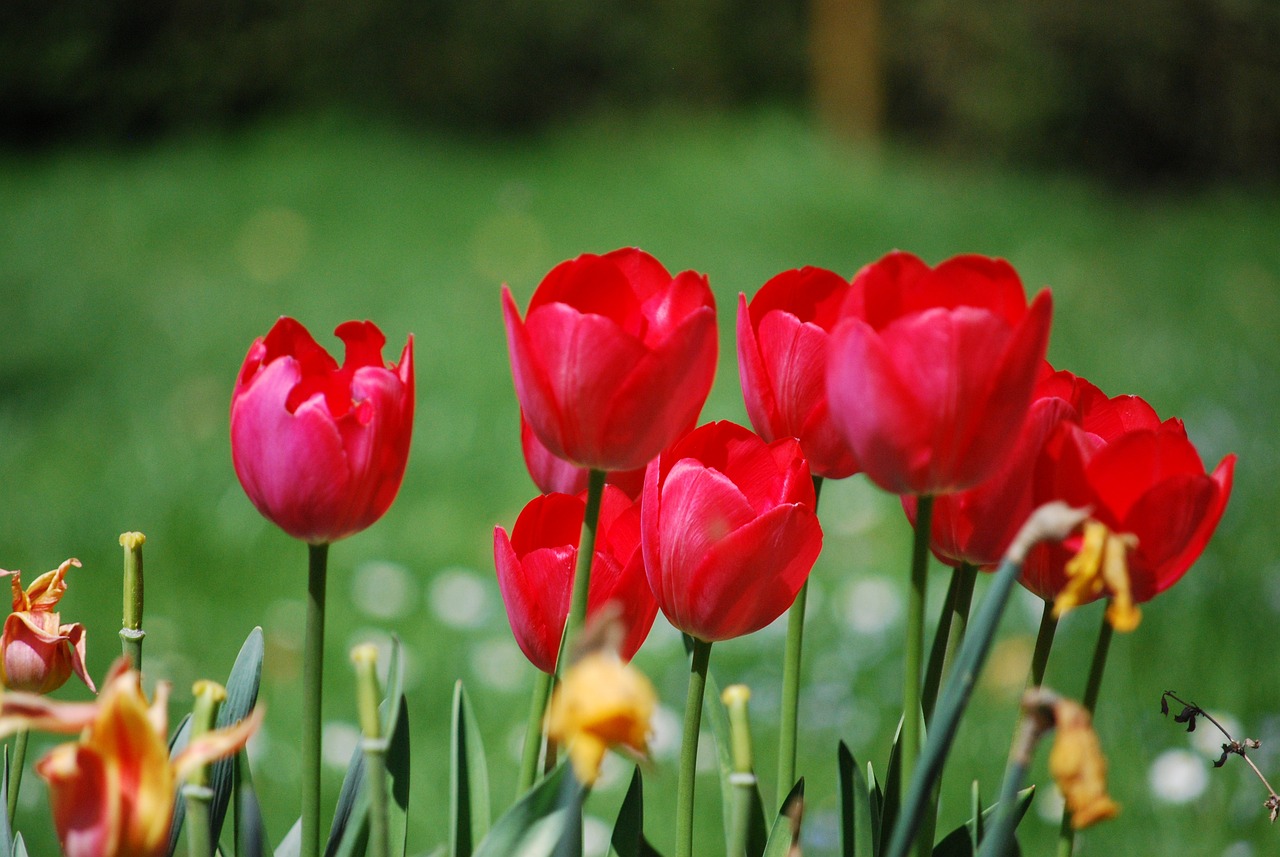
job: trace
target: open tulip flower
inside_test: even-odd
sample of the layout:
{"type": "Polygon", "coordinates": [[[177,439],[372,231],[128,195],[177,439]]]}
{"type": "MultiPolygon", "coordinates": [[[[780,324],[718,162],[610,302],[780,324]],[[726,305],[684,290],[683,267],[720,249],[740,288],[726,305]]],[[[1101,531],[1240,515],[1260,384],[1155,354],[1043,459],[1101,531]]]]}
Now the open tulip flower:
{"type": "Polygon", "coordinates": [[[410,336],[398,364],[386,364],[381,354],[386,338],[371,321],[340,324],[335,333],[346,344],[346,358],[341,367],[296,320],[284,317],[251,346],[239,374],[231,402],[231,448],[236,474],[256,509],[290,535],[312,544],[327,544],[367,528],[386,512],[398,491],[407,461],[414,411],[413,341],[410,336]]]}
{"type": "Polygon", "coordinates": [[[832,417],[867,476],[881,488],[899,494],[940,495],[972,487],[996,471],[1027,416],[1033,387],[1046,351],[1051,315],[1051,295],[1043,290],[1028,307],[1020,277],[1006,261],[971,255],[957,256],[932,268],[910,253],[894,252],[859,271],[829,344],[827,390],[832,417]]]}
{"type": "Polygon", "coordinates": [[[34,766],[37,773],[48,783],[54,825],[66,857],[152,857],[166,853],[176,788],[189,771],[240,750],[262,721],[261,707],[231,728],[213,731],[191,741],[187,748],[170,760],[167,739],[167,684],[158,684],[155,699],[150,705],[143,694],[140,675],[122,658],[113,666],[95,703],[58,703],[25,693],[7,693],[0,702],[0,732],[28,728],[81,736],[76,742],[56,746],[34,766]]]}
{"type": "Polygon", "coordinates": [[[770,623],[789,608],[821,551],[822,533],[815,511],[815,496],[810,469],[795,438],[786,438],[768,443],[746,428],[727,421],[705,424],[674,444],[649,465],[642,501],[642,543],[649,582],[660,608],[674,626],[700,640],[714,642],[749,634],[770,623]]]}
{"type": "Polygon", "coordinates": [[[42,694],[49,693],[62,686],[73,672],[93,691],[95,686],[85,669],[86,631],[80,623],[62,625],[56,608],[67,587],[65,576],[70,568],[82,566],[77,559],[67,559],[55,570],[42,574],[26,590],[22,588],[20,571],[0,571],[0,576],[10,575],[12,590],[12,612],[5,621],[0,644],[0,676],[6,689],[42,694]]]}
{"type": "MultiPolygon", "coordinates": [[[[534,498],[518,516],[510,536],[499,526],[494,531],[494,556],[499,584],[514,637],[532,664],[546,673],[553,673],[569,606],[585,509],[584,497],[565,494],[550,494],[534,498]]],[[[645,575],[640,547],[640,505],[615,486],[604,486],[588,594],[587,617],[594,617],[606,604],[615,604],[622,633],[620,655],[628,661],[646,638],[658,610],[645,575]]]]}
{"type": "Polygon", "coordinates": [[[533,295],[524,321],[508,288],[503,289],[503,309],[516,395],[534,434],[551,453],[576,465],[606,471],[632,470],[643,467],[696,420],[713,381],[717,352],[714,300],[705,276],[688,270],[674,277],[653,257],[637,249],[622,249],[600,256],[587,254],[562,263],[549,272],[533,295]]]}
{"type": "Polygon", "coordinates": [[[851,289],[850,283],[831,271],[808,267],[781,273],[765,283],[748,304],[745,295],[738,296],[737,343],[740,378],[748,415],[756,432],[768,442],[789,436],[798,438],[814,475],[843,479],[859,469],[854,454],[832,422],[828,406],[826,382],[828,339],[851,289]]]}
{"type": "Polygon", "coordinates": [[[1077,420],[1065,420],[1046,443],[1036,467],[1037,500],[1061,499],[1075,506],[1091,508],[1094,526],[1060,546],[1041,545],[1031,552],[1023,569],[1023,585],[1045,598],[1056,598],[1058,611],[1108,595],[1120,606],[1112,615],[1119,629],[1136,627],[1138,614],[1124,605],[1148,600],[1176,583],[1204,549],[1225,510],[1231,489],[1236,456],[1228,455],[1208,474],[1180,419],[1161,421],[1149,404],[1134,396],[1109,398],[1080,378],[1059,372],[1040,382],[1043,389],[1056,385],[1079,408],[1077,420]],[[1077,562],[1068,562],[1070,553],[1077,553],[1077,562]]]}

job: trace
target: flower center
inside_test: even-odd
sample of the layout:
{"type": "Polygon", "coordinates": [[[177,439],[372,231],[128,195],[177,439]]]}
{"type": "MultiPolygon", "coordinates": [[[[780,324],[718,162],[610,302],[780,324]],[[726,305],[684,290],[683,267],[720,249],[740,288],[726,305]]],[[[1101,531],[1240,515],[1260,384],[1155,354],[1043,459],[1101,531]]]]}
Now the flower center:
{"type": "Polygon", "coordinates": [[[1127,533],[1114,533],[1103,523],[1089,519],[1085,524],[1081,550],[1064,566],[1068,581],[1054,602],[1054,616],[1059,617],[1072,608],[1107,594],[1110,600],[1106,617],[1116,631],[1126,632],[1136,629],[1141,619],[1141,611],[1134,603],[1129,577],[1128,552],[1137,547],[1137,536],[1127,533]]]}

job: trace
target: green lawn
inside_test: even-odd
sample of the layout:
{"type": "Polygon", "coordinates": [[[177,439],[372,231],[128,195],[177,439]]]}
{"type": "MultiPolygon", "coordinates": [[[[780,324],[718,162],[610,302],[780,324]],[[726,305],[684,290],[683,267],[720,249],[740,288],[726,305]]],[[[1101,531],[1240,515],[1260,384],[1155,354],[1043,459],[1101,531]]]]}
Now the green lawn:
{"type": "MultiPolygon", "coordinates": [[[[455,677],[465,680],[485,729],[496,806],[505,806],[515,785],[513,754],[533,679],[508,630],[492,572],[492,525],[509,525],[534,490],[524,474],[497,295],[506,281],[523,303],[550,266],[578,253],[638,244],[674,270],[707,271],[720,306],[721,368],[705,417],[744,420],[732,337],[736,298],[783,269],[814,263],[848,274],[896,246],[935,261],[962,251],[1005,256],[1033,290],[1052,285],[1057,310],[1050,357],[1113,393],[1142,393],[1164,416],[1181,415],[1210,467],[1232,450],[1240,456],[1233,502],[1205,556],[1180,585],[1148,606],[1141,629],[1115,642],[1098,715],[1122,817],[1083,835],[1081,854],[1207,854],[1270,854],[1275,835],[1260,806],[1267,793],[1237,758],[1213,771],[1199,800],[1179,806],[1156,799],[1148,778],[1187,760],[1161,753],[1197,747],[1157,710],[1161,690],[1176,689],[1265,742],[1258,761],[1279,776],[1275,621],[1280,608],[1280,552],[1275,520],[1280,404],[1280,198],[1259,192],[1125,196],[1080,180],[943,161],[904,151],[850,152],[831,146],[790,115],[765,113],[721,118],[664,115],[585,124],[529,141],[474,141],[313,116],[229,136],[182,139],[126,151],[77,148],[37,155],[0,155],[0,286],[5,320],[0,375],[1,566],[36,574],[78,555],[62,617],[88,625],[90,671],[100,677],[117,652],[119,532],[146,532],[148,678],[173,680],[175,721],[197,676],[224,677],[240,642],[255,624],[267,630],[267,725],[255,768],[271,832],[278,839],[295,817],[296,741],[305,550],[259,519],[236,483],[227,446],[227,409],[233,379],[249,343],[283,313],[299,317],[324,343],[341,320],[370,317],[385,329],[393,356],[411,331],[416,337],[419,397],[414,448],[400,498],[380,524],[332,549],[327,713],[338,750],[355,713],[345,653],[355,640],[399,634],[408,648],[415,762],[413,852],[424,854],[446,839],[448,703],[455,677]]],[[[823,490],[826,548],[812,579],[802,771],[808,775],[807,854],[836,854],[835,741],[881,768],[897,714],[908,530],[897,504],[856,477],[823,490]]],[[[1020,591],[949,768],[944,817],[960,822],[972,774],[990,797],[997,790],[1039,606],[1020,591]]],[[[762,779],[771,796],[780,633],[717,645],[712,667],[722,680],[751,683],[762,779]]],[[[1048,683],[1078,696],[1101,609],[1095,604],[1063,621],[1048,683]]],[[[685,675],[677,638],[661,621],[638,661],[655,680],[666,709],[682,711],[685,675]]],[[[649,774],[655,844],[668,850],[676,768],[668,749],[649,774]]],[[[19,821],[36,853],[52,853],[43,799],[24,802],[19,821]]],[[[718,803],[712,776],[700,780],[702,853],[715,854],[718,803]]],[[[1025,853],[1049,854],[1056,827],[1035,808],[1022,828],[1025,853]]],[[[600,787],[588,813],[609,821],[627,778],[600,787]]],[[[931,591],[940,599],[946,578],[935,569],[931,591]]],[[[341,771],[332,769],[326,803],[335,795],[341,771]]],[[[39,795],[36,777],[26,778],[23,797],[39,795]]]]}

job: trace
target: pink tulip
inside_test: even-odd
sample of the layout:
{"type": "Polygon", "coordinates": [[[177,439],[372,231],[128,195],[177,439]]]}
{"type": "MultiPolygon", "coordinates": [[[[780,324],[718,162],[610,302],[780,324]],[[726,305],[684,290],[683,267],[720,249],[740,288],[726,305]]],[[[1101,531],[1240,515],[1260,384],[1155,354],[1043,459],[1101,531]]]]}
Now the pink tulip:
{"type": "Polygon", "coordinates": [[[365,529],[385,513],[399,489],[407,461],[414,412],[413,342],[410,336],[398,364],[386,364],[381,355],[386,338],[372,322],[346,322],[335,331],[348,350],[341,368],[298,321],[284,317],[264,337],[253,342],[238,377],[231,403],[231,444],[235,470],[250,500],[261,513],[293,537],[315,544],[329,543],[365,529]]]}
{"type": "Polygon", "coordinates": [[[673,277],[655,258],[637,249],[621,249],[602,256],[584,255],[557,265],[536,289],[523,322],[509,289],[503,288],[503,312],[517,398],[536,437],[552,454],[577,465],[607,471],[625,471],[643,467],[695,420],[712,385],[717,353],[714,301],[705,276],[689,271],[673,277]]]}
{"type": "Polygon", "coordinates": [[[744,294],[739,297],[737,339],[739,370],[746,408],[753,427],[767,442],[786,437],[797,437],[814,474],[839,479],[855,473],[859,466],[850,448],[832,422],[827,399],[826,374],[829,335],[839,319],[839,311],[852,286],[834,272],[808,267],[781,273],[762,286],[748,305],[744,294]]]}
{"type": "Polygon", "coordinates": [[[1052,298],[1046,289],[1028,306],[1019,276],[1007,262],[978,256],[957,256],[932,269],[910,253],[894,252],[858,272],[842,320],[831,335],[826,388],[833,418],[869,478],[883,489],[900,494],[944,494],[972,487],[996,471],[1027,416],[1033,387],[1047,346],[1052,298]]]}
{"type": "Polygon", "coordinates": [[[748,429],[727,421],[703,425],[661,454],[648,468],[642,503],[642,543],[648,580],[660,608],[675,627],[703,641],[714,642],[748,634],[767,625],[789,608],[821,551],[822,533],[815,511],[815,495],[809,468],[796,439],[786,438],[767,444],[748,429]]]}
{"type": "MultiPolygon", "coordinates": [[[[553,672],[569,606],[585,509],[584,497],[565,494],[550,494],[534,498],[518,516],[509,538],[501,526],[494,529],[494,555],[499,585],[516,642],[534,666],[548,673],[553,672]]],[[[645,576],[640,545],[640,505],[615,486],[604,486],[588,594],[587,619],[613,603],[625,635],[620,647],[621,658],[629,660],[647,636],[658,610],[645,576]]]]}

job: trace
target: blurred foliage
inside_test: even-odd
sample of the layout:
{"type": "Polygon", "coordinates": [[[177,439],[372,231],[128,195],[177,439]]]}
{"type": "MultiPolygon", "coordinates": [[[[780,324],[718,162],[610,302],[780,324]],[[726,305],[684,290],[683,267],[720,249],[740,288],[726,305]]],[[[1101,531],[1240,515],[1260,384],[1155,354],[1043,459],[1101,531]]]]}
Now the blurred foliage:
{"type": "MultiPolygon", "coordinates": [[[[766,100],[799,103],[806,87],[805,5],[801,0],[702,0],[680,3],[673,0],[435,0],[423,4],[400,0],[172,0],[13,1],[0,8],[0,139],[23,143],[88,134],[107,139],[130,139],[176,128],[226,126],[269,110],[338,102],[412,121],[482,130],[530,130],[587,111],[669,102],[716,108],[766,100]]],[[[1271,0],[1093,0],[1065,4],[1044,0],[996,0],[976,5],[929,0],[881,0],[887,112],[892,131],[1018,162],[1080,166],[1106,174],[1138,178],[1280,176],[1280,5],[1271,0]]]]}

